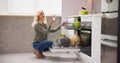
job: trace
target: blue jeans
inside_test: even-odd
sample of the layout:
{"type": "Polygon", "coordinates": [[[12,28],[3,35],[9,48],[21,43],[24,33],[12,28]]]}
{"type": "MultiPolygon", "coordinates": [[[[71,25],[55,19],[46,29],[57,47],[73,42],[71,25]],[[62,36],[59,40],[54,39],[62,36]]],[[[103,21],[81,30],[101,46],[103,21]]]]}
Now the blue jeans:
{"type": "Polygon", "coordinates": [[[43,41],[37,42],[33,42],[33,44],[32,44],[34,49],[36,49],[40,51],[45,51],[49,49],[49,47],[52,47],[53,43],[53,41],[45,40],[43,41]]]}

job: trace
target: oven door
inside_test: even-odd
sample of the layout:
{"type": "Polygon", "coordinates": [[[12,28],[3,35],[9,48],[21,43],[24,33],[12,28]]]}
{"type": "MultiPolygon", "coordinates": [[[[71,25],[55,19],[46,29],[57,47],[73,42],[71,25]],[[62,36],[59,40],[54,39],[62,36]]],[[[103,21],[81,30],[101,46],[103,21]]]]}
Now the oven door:
{"type": "Polygon", "coordinates": [[[101,41],[102,39],[101,44],[102,44],[114,47],[117,47],[117,36],[118,32],[117,34],[118,28],[118,13],[104,13],[106,14],[102,17],[102,21],[101,34],[101,41]]]}
{"type": "Polygon", "coordinates": [[[118,27],[118,17],[117,13],[108,13],[104,14],[104,16],[102,18],[102,29],[101,30],[102,38],[106,39],[113,40],[117,41],[117,33],[118,29],[117,31],[118,27]]]}

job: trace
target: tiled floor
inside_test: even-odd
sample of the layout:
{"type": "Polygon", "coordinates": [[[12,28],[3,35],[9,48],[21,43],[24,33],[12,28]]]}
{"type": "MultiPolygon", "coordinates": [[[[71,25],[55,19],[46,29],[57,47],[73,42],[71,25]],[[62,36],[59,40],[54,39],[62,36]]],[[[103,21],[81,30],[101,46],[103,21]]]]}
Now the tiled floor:
{"type": "Polygon", "coordinates": [[[43,54],[47,55],[46,56],[46,58],[42,59],[40,59],[36,58],[34,54],[32,53],[23,53],[9,54],[0,54],[0,63],[83,63],[81,60],[76,58],[76,56],[69,53],[57,53],[47,52],[43,54]]]}

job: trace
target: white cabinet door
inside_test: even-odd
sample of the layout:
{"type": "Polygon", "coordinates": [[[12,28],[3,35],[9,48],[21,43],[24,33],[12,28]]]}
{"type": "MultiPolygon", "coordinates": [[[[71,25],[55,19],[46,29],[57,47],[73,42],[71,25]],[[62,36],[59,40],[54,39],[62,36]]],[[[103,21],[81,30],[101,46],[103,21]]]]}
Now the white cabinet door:
{"type": "Polygon", "coordinates": [[[118,11],[118,0],[101,0],[101,10],[102,12],[111,11],[118,11]]]}

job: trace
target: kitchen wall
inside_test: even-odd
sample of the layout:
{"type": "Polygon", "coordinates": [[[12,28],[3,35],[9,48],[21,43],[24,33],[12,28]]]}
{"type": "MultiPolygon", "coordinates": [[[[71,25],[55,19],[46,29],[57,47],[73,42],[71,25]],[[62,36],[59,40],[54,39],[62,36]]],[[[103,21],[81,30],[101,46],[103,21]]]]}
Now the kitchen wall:
{"type": "MultiPolygon", "coordinates": [[[[34,36],[34,32],[32,26],[31,28],[31,24],[33,21],[33,16],[0,16],[0,53],[22,53],[31,52],[33,51],[32,44],[34,36]]],[[[48,37],[49,39],[54,41],[55,43],[55,41],[57,37],[56,37],[60,32],[60,30],[58,31],[53,34],[54,33],[50,33],[48,37]]],[[[54,27],[53,25],[52,28],[58,26],[60,24],[61,18],[62,17],[57,17],[57,21],[54,23],[54,27]]],[[[48,20],[52,17],[48,16],[47,19],[48,20]]]]}
{"type": "Polygon", "coordinates": [[[101,0],[74,0],[76,1],[72,0],[62,0],[62,21],[66,20],[66,17],[72,15],[79,15],[79,11],[81,10],[81,7],[85,7],[89,12],[93,12],[91,11],[95,12],[99,12],[97,13],[101,12],[101,0]]]}
{"type": "Polygon", "coordinates": [[[93,1],[92,4],[93,2],[92,7],[93,12],[98,13],[102,12],[101,11],[101,0],[91,0],[93,1]]]}

